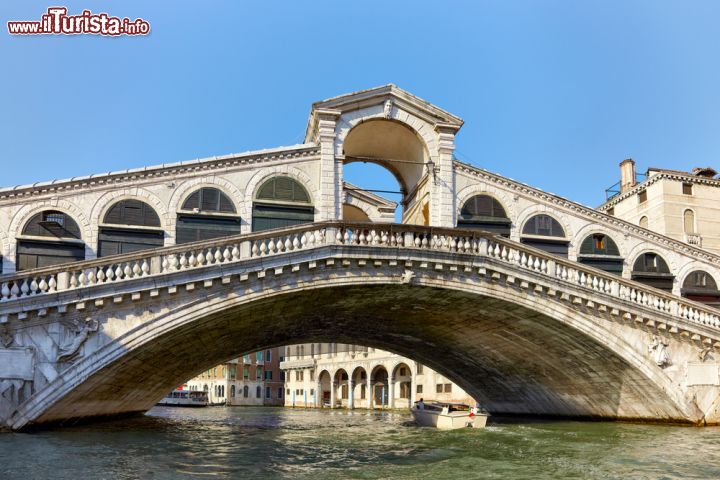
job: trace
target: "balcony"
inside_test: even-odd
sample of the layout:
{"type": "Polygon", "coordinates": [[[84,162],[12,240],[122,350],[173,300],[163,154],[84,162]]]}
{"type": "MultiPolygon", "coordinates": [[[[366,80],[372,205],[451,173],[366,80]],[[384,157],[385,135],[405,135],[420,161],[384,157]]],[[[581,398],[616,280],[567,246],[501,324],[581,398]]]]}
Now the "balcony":
{"type": "Polygon", "coordinates": [[[315,360],[311,358],[306,358],[308,359],[287,360],[280,363],[280,370],[294,369],[307,368],[311,368],[315,367],[315,360]]]}
{"type": "Polygon", "coordinates": [[[700,235],[696,234],[686,234],[685,237],[685,242],[691,245],[701,248],[702,246],[702,238],[700,235]]]}

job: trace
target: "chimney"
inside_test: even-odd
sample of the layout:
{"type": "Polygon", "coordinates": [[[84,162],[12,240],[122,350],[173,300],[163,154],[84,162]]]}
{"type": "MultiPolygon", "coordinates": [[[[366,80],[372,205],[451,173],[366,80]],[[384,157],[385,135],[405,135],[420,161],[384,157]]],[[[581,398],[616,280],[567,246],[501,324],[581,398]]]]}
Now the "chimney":
{"type": "Polygon", "coordinates": [[[620,183],[621,187],[621,193],[623,193],[630,189],[636,185],[636,181],[635,162],[630,158],[624,160],[620,163],[621,177],[620,183]]]}

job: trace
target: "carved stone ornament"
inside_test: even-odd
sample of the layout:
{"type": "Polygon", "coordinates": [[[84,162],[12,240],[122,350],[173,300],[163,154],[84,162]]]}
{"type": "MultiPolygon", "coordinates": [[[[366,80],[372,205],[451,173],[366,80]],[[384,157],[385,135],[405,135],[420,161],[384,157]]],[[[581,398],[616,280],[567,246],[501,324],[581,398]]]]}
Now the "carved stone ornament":
{"type": "Polygon", "coordinates": [[[411,283],[413,278],[415,278],[415,274],[412,270],[406,269],[402,275],[401,280],[403,284],[409,284],[411,283]]]}
{"type": "Polygon", "coordinates": [[[70,361],[76,359],[82,346],[89,337],[91,333],[97,332],[99,328],[99,321],[90,318],[88,318],[83,322],[74,319],[72,329],[76,336],[67,344],[60,347],[58,354],[57,361],[58,363],[70,361]]]}
{"type": "Polygon", "coordinates": [[[385,101],[384,106],[384,110],[383,114],[386,119],[387,119],[391,118],[392,114],[393,103],[391,99],[389,99],[385,101]]]}
{"type": "Polygon", "coordinates": [[[648,348],[650,355],[659,367],[664,367],[669,365],[670,361],[667,349],[668,344],[662,339],[657,337],[658,336],[653,336],[650,344],[648,348]]]}
{"type": "Polygon", "coordinates": [[[6,348],[12,345],[14,341],[14,335],[9,332],[7,325],[2,325],[0,328],[0,345],[6,348]]]}

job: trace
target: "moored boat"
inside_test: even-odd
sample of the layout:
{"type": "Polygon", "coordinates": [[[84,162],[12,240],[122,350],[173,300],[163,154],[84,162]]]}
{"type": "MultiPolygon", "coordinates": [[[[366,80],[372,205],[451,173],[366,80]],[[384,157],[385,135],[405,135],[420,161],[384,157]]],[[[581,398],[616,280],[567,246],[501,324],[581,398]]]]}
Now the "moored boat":
{"type": "Polygon", "coordinates": [[[483,428],[486,426],[488,414],[478,411],[477,408],[472,408],[466,404],[433,402],[425,403],[421,401],[416,403],[411,409],[411,413],[414,419],[419,425],[433,427],[444,430],[463,428],[483,428]]]}
{"type": "Polygon", "coordinates": [[[156,404],[160,406],[197,407],[204,407],[208,406],[208,396],[207,392],[203,391],[175,390],[166,395],[166,396],[156,404]]]}

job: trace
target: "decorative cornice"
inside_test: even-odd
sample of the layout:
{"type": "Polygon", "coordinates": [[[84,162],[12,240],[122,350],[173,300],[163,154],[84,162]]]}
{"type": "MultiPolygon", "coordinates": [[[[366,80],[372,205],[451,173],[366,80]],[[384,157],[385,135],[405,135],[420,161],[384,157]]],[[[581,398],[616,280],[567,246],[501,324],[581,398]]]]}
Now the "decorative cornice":
{"type": "Polygon", "coordinates": [[[538,199],[563,209],[588,217],[594,221],[623,230],[625,234],[636,236],[679,253],[720,266],[720,256],[699,248],[692,246],[650,230],[643,228],[595,209],[576,203],[563,197],[548,193],[530,186],[490,172],[486,170],[455,160],[455,165],[458,170],[482,178],[485,182],[493,183],[512,190],[520,194],[538,199]]]}
{"type": "Polygon", "coordinates": [[[61,194],[69,191],[104,185],[122,186],[126,184],[136,185],[139,180],[151,178],[162,178],[185,173],[223,170],[241,165],[263,163],[280,160],[298,159],[310,157],[319,154],[319,147],[311,143],[242,153],[217,156],[194,160],[92,175],[12,187],[0,189],[0,201],[49,194],[61,194]]]}
{"type": "Polygon", "coordinates": [[[615,206],[619,203],[645,189],[649,186],[661,180],[665,179],[690,183],[706,185],[716,187],[720,187],[720,180],[716,179],[695,176],[695,175],[661,171],[650,176],[645,180],[637,184],[631,189],[612,198],[598,207],[598,210],[604,211],[615,206]]]}

